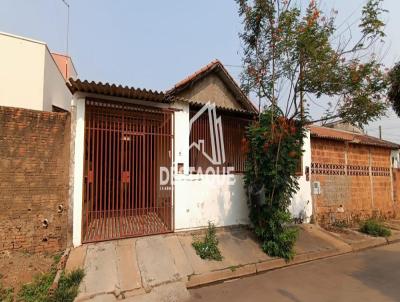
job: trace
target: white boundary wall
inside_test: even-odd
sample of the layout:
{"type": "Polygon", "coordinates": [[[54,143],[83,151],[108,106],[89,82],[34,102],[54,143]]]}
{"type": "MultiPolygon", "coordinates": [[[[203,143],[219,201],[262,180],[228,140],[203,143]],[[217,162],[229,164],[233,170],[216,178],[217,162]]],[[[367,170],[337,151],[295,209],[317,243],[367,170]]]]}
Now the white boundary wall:
{"type": "Polygon", "coordinates": [[[175,113],[175,162],[184,164],[184,174],[179,174],[175,175],[175,231],[207,227],[208,221],[212,221],[217,226],[227,226],[248,223],[248,211],[243,179],[243,175],[189,175],[189,168],[189,104],[181,103],[175,107],[183,110],[175,113]],[[235,185],[231,185],[229,181],[233,176],[235,185]]]}
{"type": "Polygon", "coordinates": [[[313,208],[311,186],[311,149],[310,132],[307,130],[305,139],[304,140],[303,151],[304,149],[303,158],[303,163],[302,167],[303,171],[302,176],[300,176],[298,180],[300,189],[293,198],[289,209],[293,217],[298,218],[302,218],[304,223],[309,223],[311,216],[313,213],[313,208]],[[307,167],[309,171],[309,179],[307,181],[306,172],[307,167]]]}
{"type": "Polygon", "coordinates": [[[225,226],[243,224],[249,223],[246,197],[243,180],[243,175],[177,175],[175,181],[175,228],[177,231],[191,229],[202,228],[207,226],[209,221],[213,222],[216,226],[225,226]],[[235,180],[233,185],[228,182],[232,176],[235,180]]]}
{"type": "Polygon", "coordinates": [[[82,232],[82,212],[83,202],[82,198],[83,194],[84,148],[85,117],[85,98],[74,98],[72,102],[75,112],[75,121],[71,121],[76,124],[70,126],[75,128],[75,136],[70,137],[74,139],[73,164],[73,169],[69,172],[73,175],[71,195],[73,200],[69,203],[73,205],[73,245],[77,246],[81,245],[82,240],[81,236],[82,232]]]}

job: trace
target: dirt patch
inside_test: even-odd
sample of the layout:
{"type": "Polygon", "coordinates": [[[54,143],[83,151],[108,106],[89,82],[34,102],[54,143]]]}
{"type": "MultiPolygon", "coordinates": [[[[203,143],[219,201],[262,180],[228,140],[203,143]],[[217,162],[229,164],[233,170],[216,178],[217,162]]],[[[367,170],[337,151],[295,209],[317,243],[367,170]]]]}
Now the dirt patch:
{"type": "Polygon", "coordinates": [[[34,254],[11,251],[0,252],[0,282],[5,288],[14,287],[14,292],[18,292],[23,284],[31,282],[34,276],[35,275],[48,272],[55,261],[55,257],[59,256],[61,253],[53,254],[38,253],[34,254]]]}
{"type": "Polygon", "coordinates": [[[336,233],[339,234],[347,234],[350,232],[347,229],[333,226],[325,226],[324,229],[330,232],[336,233]]]}

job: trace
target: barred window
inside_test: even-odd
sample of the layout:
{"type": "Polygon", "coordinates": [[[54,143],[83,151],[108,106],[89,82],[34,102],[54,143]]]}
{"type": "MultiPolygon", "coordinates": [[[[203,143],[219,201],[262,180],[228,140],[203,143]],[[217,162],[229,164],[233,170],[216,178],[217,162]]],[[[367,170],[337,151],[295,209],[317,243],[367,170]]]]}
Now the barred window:
{"type": "MultiPolygon", "coordinates": [[[[226,114],[219,112],[214,117],[212,113],[205,112],[192,123],[190,134],[190,142],[189,163],[193,173],[197,173],[200,169],[205,174],[208,167],[213,167],[218,174],[225,174],[230,172],[241,173],[245,172],[245,164],[246,156],[244,146],[244,142],[246,135],[246,130],[251,120],[250,118],[245,118],[226,114]],[[233,167],[233,171],[228,171],[227,167],[233,167]]],[[[190,115],[191,118],[198,113],[191,110],[190,115]]]]}

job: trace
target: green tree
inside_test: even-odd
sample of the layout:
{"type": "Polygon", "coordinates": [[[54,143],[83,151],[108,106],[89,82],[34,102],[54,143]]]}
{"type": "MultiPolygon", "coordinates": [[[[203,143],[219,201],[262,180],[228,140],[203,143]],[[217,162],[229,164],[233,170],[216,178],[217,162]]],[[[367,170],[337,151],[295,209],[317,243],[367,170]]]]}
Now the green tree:
{"type": "Polygon", "coordinates": [[[288,209],[292,197],[298,188],[298,183],[295,174],[298,163],[301,158],[305,124],[309,122],[304,107],[309,101],[318,102],[335,100],[323,118],[339,117],[355,125],[362,126],[385,115],[388,105],[386,99],[388,83],[384,69],[375,55],[369,49],[384,38],[382,15],[385,11],[381,6],[382,0],[368,0],[362,10],[362,16],[359,23],[358,39],[354,40],[352,35],[346,37],[338,32],[335,20],[337,15],[336,10],[328,14],[321,11],[316,2],[311,0],[305,9],[289,0],[237,0],[240,15],[243,21],[243,30],[240,35],[243,45],[243,59],[244,69],[241,76],[242,86],[247,93],[255,94],[259,100],[260,115],[257,121],[250,126],[246,143],[248,157],[245,181],[249,195],[250,217],[256,234],[262,242],[263,249],[270,255],[291,259],[294,254],[293,249],[296,238],[296,231],[290,227],[291,219],[288,209]]]}
{"type": "Polygon", "coordinates": [[[389,85],[388,98],[392,105],[393,110],[396,112],[399,117],[400,117],[400,62],[396,64],[395,65],[389,73],[389,85]]]}
{"type": "Polygon", "coordinates": [[[386,112],[388,106],[386,99],[387,81],[383,66],[370,49],[385,37],[383,30],[385,25],[381,19],[382,15],[385,11],[381,6],[382,0],[369,0],[362,9],[362,17],[359,24],[360,33],[347,36],[339,34],[335,24],[337,12],[325,14],[319,9],[315,1],[310,1],[308,6],[303,10],[289,0],[237,0],[239,7],[239,13],[243,21],[243,30],[240,35],[243,45],[243,56],[244,70],[241,77],[242,86],[249,93],[255,94],[259,99],[259,107],[274,105],[279,107],[288,118],[301,117],[304,104],[310,101],[319,102],[334,101],[329,112],[330,116],[339,117],[355,125],[362,126],[383,116],[386,112]],[[353,36],[359,37],[356,41],[353,36]]]}

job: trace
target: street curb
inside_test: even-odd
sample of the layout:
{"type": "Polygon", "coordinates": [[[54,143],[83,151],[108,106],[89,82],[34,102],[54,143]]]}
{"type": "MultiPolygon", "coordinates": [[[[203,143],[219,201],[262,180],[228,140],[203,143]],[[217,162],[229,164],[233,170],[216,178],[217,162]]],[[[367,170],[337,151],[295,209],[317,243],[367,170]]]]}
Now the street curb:
{"type": "Polygon", "coordinates": [[[295,256],[293,260],[287,263],[284,259],[279,258],[271,260],[240,266],[234,269],[228,268],[201,274],[190,275],[185,287],[189,289],[228,280],[240,278],[278,269],[292,266],[314,261],[357,252],[368,249],[400,242],[400,238],[390,242],[387,239],[382,242],[378,242],[375,240],[371,243],[370,241],[364,242],[361,246],[326,251],[302,254],[295,256]]]}
{"type": "Polygon", "coordinates": [[[191,275],[186,283],[186,287],[189,288],[197,287],[203,285],[236,278],[253,275],[257,273],[256,264],[248,264],[247,265],[236,267],[228,268],[224,269],[196,275],[191,275]]]}
{"type": "Polygon", "coordinates": [[[271,260],[241,266],[214,271],[206,273],[188,276],[190,277],[186,284],[186,288],[192,288],[222,281],[244,277],[253,275],[268,271],[300,264],[308,262],[345,254],[351,252],[346,250],[335,250],[331,251],[325,251],[296,255],[293,260],[287,263],[284,259],[279,258],[271,260]]]}
{"type": "Polygon", "coordinates": [[[351,245],[352,247],[352,251],[355,252],[356,252],[372,248],[382,246],[389,244],[389,243],[386,238],[375,238],[373,239],[355,243],[351,245]]]}

